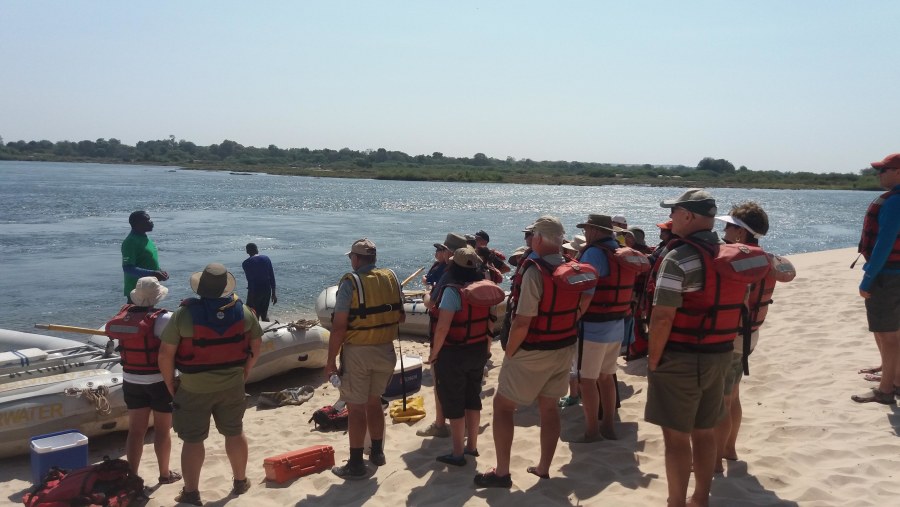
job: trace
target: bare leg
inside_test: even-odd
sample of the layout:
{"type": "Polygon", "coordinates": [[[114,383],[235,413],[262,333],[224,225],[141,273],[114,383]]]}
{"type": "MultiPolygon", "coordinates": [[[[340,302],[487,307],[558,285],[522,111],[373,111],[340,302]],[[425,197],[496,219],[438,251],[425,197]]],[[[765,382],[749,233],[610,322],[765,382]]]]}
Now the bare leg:
{"type": "Polygon", "coordinates": [[[875,332],[876,341],[880,343],[880,348],[882,363],[882,376],[879,386],[879,390],[884,393],[894,393],[895,385],[899,386],[900,376],[900,353],[900,331],[893,332],[875,332]]]}
{"type": "Polygon", "coordinates": [[[232,470],[234,479],[240,481],[246,479],[246,469],[248,458],[248,441],[242,432],[239,436],[229,436],[225,437],[225,446],[226,454],[229,460],[232,470]]]}
{"type": "Polygon", "coordinates": [[[561,426],[558,403],[555,398],[542,396],[538,397],[540,416],[540,460],[536,468],[537,475],[548,475],[552,461],[559,439],[561,430],[561,426]]]}
{"type": "MultiPolygon", "coordinates": [[[[582,395],[582,406],[584,414],[585,426],[584,433],[585,437],[592,437],[597,435],[600,431],[598,417],[598,413],[601,400],[600,392],[598,388],[598,379],[581,378],[580,383],[580,391],[582,395]]],[[[615,397],[613,393],[613,405],[615,402],[615,397]]]]}
{"type": "Polygon", "coordinates": [[[363,404],[347,403],[348,411],[348,433],[350,448],[363,448],[367,426],[367,404],[363,404]]]}
{"type": "Polygon", "coordinates": [[[203,442],[192,443],[184,442],[182,447],[181,462],[183,477],[185,483],[184,490],[188,492],[198,491],[201,470],[205,457],[205,448],[203,442]]]}
{"type": "Polygon", "coordinates": [[[742,420],[742,408],[739,389],[741,384],[737,383],[733,389],[733,399],[730,410],[728,414],[731,420],[731,431],[724,450],[724,458],[730,460],[734,460],[738,459],[736,448],[736,443],[742,420]]]}
{"type": "Polygon", "coordinates": [[[603,409],[604,417],[600,429],[601,434],[605,439],[616,440],[616,435],[614,425],[616,413],[616,387],[613,375],[601,373],[598,379],[598,384],[600,392],[600,399],[603,409]]]}
{"type": "Polygon", "coordinates": [[[371,439],[380,440],[384,438],[385,428],[385,419],[380,396],[370,396],[366,405],[366,418],[367,426],[371,439]]]}
{"type": "Polygon", "coordinates": [[[151,409],[148,407],[139,409],[128,410],[128,415],[129,427],[126,442],[126,458],[134,475],[139,475],[138,472],[142,455],[143,447],[143,441],[148,428],[151,409]]]}
{"type": "Polygon", "coordinates": [[[444,427],[447,423],[438,394],[437,389],[434,389],[435,409],[435,427],[444,427]]]}
{"type": "Polygon", "coordinates": [[[170,466],[171,436],[172,414],[154,411],[153,413],[154,421],[154,449],[157,459],[159,471],[159,477],[168,477],[170,473],[170,466]]]}
{"type": "Polygon", "coordinates": [[[695,429],[691,434],[694,480],[695,478],[695,488],[690,500],[690,505],[703,506],[708,506],[716,454],[716,444],[715,429],[695,429]]]}
{"type": "Polygon", "coordinates": [[[691,434],[677,431],[673,429],[662,427],[665,446],[665,464],[668,489],[668,495],[667,506],[672,507],[684,507],[692,465],[691,434]]]}
{"type": "Polygon", "coordinates": [[[471,451],[477,450],[477,445],[480,423],[480,415],[482,413],[478,410],[465,410],[465,420],[467,435],[467,439],[465,448],[471,451]]]}
{"type": "Polygon", "coordinates": [[[466,430],[466,417],[459,417],[461,418],[451,419],[449,421],[451,429],[452,445],[452,456],[462,456],[464,448],[464,441],[466,430]]]}
{"type": "Polygon", "coordinates": [[[493,434],[497,459],[497,464],[495,472],[498,476],[504,476],[509,475],[509,467],[511,456],[511,450],[514,434],[514,413],[516,409],[516,405],[510,400],[497,393],[494,397],[493,434]]]}
{"type": "MultiPolygon", "coordinates": [[[[726,414],[715,428],[716,450],[716,457],[714,470],[715,474],[724,472],[724,465],[722,461],[725,457],[725,450],[728,442],[731,436],[732,428],[732,420],[730,416],[731,407],[734,399],[735,392],[734,390],[729,394],[725,395],[723,398],[726,414]]],[[[736,384],[732,389],[736,389],[736,384]]]]}

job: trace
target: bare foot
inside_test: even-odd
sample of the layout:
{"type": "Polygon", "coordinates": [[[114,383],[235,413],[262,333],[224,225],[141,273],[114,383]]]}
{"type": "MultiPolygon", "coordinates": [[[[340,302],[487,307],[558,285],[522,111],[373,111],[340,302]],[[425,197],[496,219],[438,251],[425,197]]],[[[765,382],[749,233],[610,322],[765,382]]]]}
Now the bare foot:
{"type": "Polygon", "coordinates": [[[600,434],[604,439],[609,440],[616,440],[618,439],[614,429],[610,428],[608,429],[602,429],[600,430],[600,434]]]}
{"type": "Polygon", "coordinates": [[[692,497],[687,498],[685,503],[686,507],[709,507],[709,501],[708,497],[703,499],[696,499],[692,497]]]}
{"type": "Polygon", "coordinates": [[[867,368],[860,369],[858,373],[863,374],[871,374],[878,373],[882,371],[882,367],[880,364],[879,366],[867,368]]]}
{"type": "Polygon", "coordinates": [[[722,459],[717,459],[715,464],[714,471],[715,474],[723,474],[725,471],[724,463],[723,463],[722,459]]]}

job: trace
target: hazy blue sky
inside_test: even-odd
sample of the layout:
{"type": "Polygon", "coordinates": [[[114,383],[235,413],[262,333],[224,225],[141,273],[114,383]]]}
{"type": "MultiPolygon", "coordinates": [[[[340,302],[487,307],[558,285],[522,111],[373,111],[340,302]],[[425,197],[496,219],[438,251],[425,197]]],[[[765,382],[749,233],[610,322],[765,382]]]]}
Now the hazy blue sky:
{"type": "Polygon", "coordinates": [[[755,170],[855,171],[900,148],[900,1],[560,1],[532,2],[410,1],[406,2],[92,1],[0,0],[0,135],[5,141],[116,138],[128,144],[173,136],[205,145],[230,139],[249,146],[373,149],[469,156],[479,151],[496,158],[694,165],[703,157],[725,158],[755,170]]]}

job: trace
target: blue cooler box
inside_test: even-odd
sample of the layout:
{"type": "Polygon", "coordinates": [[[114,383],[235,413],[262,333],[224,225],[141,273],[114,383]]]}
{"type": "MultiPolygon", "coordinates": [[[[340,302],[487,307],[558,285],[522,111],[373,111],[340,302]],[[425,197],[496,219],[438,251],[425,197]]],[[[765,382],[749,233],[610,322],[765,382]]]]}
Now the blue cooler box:
{"type": "Polygon", "coordinates": [[[88,463],[88,438],[74,429],[61,432],[32,437],[30,443],[32,484],[39,485],[50,469],[54,467],[70,470],[86,467],[88,463]]]}
{"type": "MultiPolygon", "coordinates": [[[[423,364],[421,358],[417,356],[411,356],[403,355],[403,361],[404,373],[406,384],[406,395],[420,390],[423,368],[423,364]]],[[[394,397],[403,395],[403,385],[401,379],[401,365],[398,357],[393,374],[384,393],[384,397],[394,397]]]]}

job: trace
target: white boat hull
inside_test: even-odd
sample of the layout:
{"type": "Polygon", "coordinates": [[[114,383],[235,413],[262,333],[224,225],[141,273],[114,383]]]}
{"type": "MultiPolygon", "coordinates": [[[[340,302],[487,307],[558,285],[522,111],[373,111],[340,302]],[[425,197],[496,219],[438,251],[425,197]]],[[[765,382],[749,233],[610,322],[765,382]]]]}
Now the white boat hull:
{"type": "Polygon", "coordinates": [[[128,430],[128,417],[122,392],[122,378],[120,373],[102,369],[76,371],[49,376],[22,379],[0,385],[0,457],[29,453],[30,437],[71,429],[75,429],[86,436],[91,437],[115,431],[128,430]],[[96,400],[86,396],[89,392],[101,394],[96,400]],[[100,388],[104,389],[102,393],[97,393],[100,388]],[[102,411],[108,407],[108,412],[102,411]]]}
{"type": "MultiPolygon", "coordinates": [[[[406,314],[405,322],[400,325],[400,334],[405,335],[427,337],[430,332],[430,318],[426,307],[420,298],[405,293],[404,310],[406,314]]],[[[330,286],[323,290],[317,298],[315,306],[316,315],[322,326],[331,329],[331,321],[336,299],[337,286],[330,286]]],[[[506,306],[506,300],[493,307],[492,311],[497,318],[494,329],[498,331],[501,325],[506,306]]]]}

